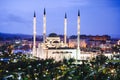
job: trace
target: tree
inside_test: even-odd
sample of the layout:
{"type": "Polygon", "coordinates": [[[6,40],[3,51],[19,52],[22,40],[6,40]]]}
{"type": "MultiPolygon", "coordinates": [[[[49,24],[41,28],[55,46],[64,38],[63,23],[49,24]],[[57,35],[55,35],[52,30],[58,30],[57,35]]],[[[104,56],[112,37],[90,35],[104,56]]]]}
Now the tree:
{"type": "Polygon", "coordinates": [[[69,65],[70,63],[71,65],[74,61],[75,63],[75,59],[71,58],[68,60],[69,65]]]}
{"type": "Polygon", "coordinates": [[[106,55],[101,54],[97,56],[96,55],[95,62],[96,63],[99,65],[101,65],[105,63],[108,58],[109,57],[104,56],[106,55]]]}

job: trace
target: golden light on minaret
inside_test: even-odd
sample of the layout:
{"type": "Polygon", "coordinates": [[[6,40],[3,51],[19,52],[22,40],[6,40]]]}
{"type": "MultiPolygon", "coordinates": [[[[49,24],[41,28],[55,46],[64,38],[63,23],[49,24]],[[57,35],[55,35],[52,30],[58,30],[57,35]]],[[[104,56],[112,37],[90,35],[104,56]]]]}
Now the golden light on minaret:
{"type": "Polygon", "coordinates": [[[67,41],[67,14],[65,13],[64,26],[64,42],[66,45],[67,41]]]}
{"type": "Polygon", "coordinates": [[[33,56],[36,56],[36,15],[34,11],[33,25],[33,56]]]}
{"type": "Polygon", "coordinates": [[[43,41],[45,44],[46,34],[46,12],[44,7],[44,11],[43,20],[43,41]]]}

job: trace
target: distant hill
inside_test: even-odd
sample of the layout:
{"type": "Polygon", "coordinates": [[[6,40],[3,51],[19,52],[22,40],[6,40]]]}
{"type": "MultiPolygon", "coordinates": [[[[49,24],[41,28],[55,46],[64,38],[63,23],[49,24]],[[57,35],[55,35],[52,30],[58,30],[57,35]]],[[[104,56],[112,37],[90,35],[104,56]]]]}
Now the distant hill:
{"type": "MultiPolygon", "coordinates": [[[[32,41],[33,39],[33,35],[21,34],[16,34],[4,33],[0,33],[0,41],[7,40],[14,40],[19,39],[23,40],[24,39],[32,41]]],[[[120,39],[120,35],[117,35],[114,34],[110,35],[112,39],[120,39]]],[[[42,35],[40,35],[38,36],[37,34],[37,41],[42,41],[43,39],[42,35]]],[[[74,38],[74,37],[77,38],[77,35],[72,35],[70,36],[68,37],[71,38],[71,36],[74,38]]],[[[62,38],[65,36],[62,35],[58,35],[62,38]]],[[[81,35],[81,37],[84,37],[86,35],[81,35]]]]}
{"type": "MultiPolygon", "coordinates": [[[[21,34],[16,34],[4,33],[0,33],[0,41],[3,40],[9,40],[22,39],[27,39],[32,40],[33,36],[34,35],[21,34]]],[[[37,36],[37,39],[41,40],[42,37],[41,36],[37,36]]]]}
{"type": "Polygon", "coordinates": [[[19,34],[14,34],[4,33],[0,33],[0,37],[4,37],[5,38],[9,37],[12,38],[16,37],[17,39],[17,37],[22,38],[29,38],[33,36],[31,35],[19,34]]]}

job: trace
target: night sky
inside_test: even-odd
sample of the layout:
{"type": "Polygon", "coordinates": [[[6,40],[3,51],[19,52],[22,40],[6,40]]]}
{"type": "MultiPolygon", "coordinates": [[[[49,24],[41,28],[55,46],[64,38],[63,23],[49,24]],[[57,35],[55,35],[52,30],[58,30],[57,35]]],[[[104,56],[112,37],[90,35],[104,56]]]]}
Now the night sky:
{"type": "Polygon", "coordinates": [[[47,23],[47,34],[54,32],[59,34],[63,34],[64,29],[64,18],[65,12],[67,13],[68,25],[68,30],[67,34],[70,35],[77,34],[77,16],[78,10],[80,10],[81,20],[81,31],[80,29],[81,34],[94,35],[101,35],[105,34],[114,35],[120,35],[120,0],[0,0],[0,32],[5,33],[12,33],[29,34],[33,34],[33,17],[34,11],[36,12],[37,20],[37,33],[38,35],[42,35],[43,25],[43,12],[44,8],[46,9],[47,23]]]}

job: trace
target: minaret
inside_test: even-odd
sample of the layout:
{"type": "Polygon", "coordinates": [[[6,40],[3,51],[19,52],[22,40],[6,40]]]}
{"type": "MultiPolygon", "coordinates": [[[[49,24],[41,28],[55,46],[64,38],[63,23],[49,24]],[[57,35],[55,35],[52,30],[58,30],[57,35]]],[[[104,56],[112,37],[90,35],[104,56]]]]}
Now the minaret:
{"type": "Polygon", "coordinates": [[[78,15],[77,26],[77,51],[76,56],[76,60],[78,60],[78,57],[81,57],[79,56],[80,52],[80,11],[78,11],[78,15]]]}
{"type": "Polygon", "coordinates": [[[33,56],[36,56],[36,15],[34,11],[33,25],[33,56]]]}
{"type": "Polygon", "coordinates": [[[45,44],[46,34],[46,12],[44,7],[44,11],[43,20],[43,41],[45,44]]]}
{"type": "Polygon", "coordinates": [[[64,24],[64,43],[66,46],[67,40],[67,16],[65,12],[64,24]]]}

